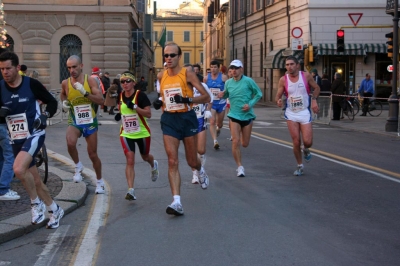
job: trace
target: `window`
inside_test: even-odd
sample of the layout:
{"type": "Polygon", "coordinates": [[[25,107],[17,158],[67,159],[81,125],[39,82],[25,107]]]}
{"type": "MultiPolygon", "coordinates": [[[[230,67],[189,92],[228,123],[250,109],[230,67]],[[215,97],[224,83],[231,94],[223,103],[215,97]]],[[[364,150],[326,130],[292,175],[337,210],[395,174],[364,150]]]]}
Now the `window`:
{"type": "Polygon", "coordinates": [[[264,55],[263,44],[261,41],[260,46],[260,63],[259,61],[260,67],[260,77],[264,76],[262,75],[263,71],[263,67],[264,55]]]}
{"type": "Polygon", "coordinates": [[[10,35],[6,34],[6,41],[5,39],[6,48],[7,50],[13,52],[14,50],[14,41],[12,37],[10,35]]]}
{"type": "Polygon", "coordinates": [[[70,34],[63,36],[59,43],[60,47],[59,61],[60,65],[59,79],[60,83],[65,79],[69,78],[69,73],[67,68],[66,66],[66,62],[69,57],[73,55],[77,55],[78,56],[82,59],[82,42],[79,37],[73,34],[70,34]]]}
{"type": "Polygon", "coordinates": [[[200,31],[200,41],[203,42],[204,40],[204,32],[202,31],[200,31]]]}
{"type": "Polygon", "coordinates": [[[266,6],[272,5],[274,2],[274,0],[266,0],[265,3],[266,1],[266,6]]]}
{"type": "Polygon", "coordinates": [[[263,0],[256,0],[256,10],[261,10],[263,7],[263,3],[262,5],[263,0]]]}
{"type": "Polygon", "coordinates": [[[174,41],[173,38],[173,31],[167,31],[167,40],[165,41],[169,42],[173,42],[174,41]]]}
{"type": "Polygon", "coordinates": [[[203,52],[200,52],[200,62],[202,65],[204,61],[204,57],[203,52]]]}
{"type": "Polygon", "coordinates": [[[159,41],[158,36],[158,31],[154,31],[154,42],[157,43],[159,41]]]}
{"type": "MultiPolygon", "coordinates": [[[[249,76],[252,77],[252,70],[253,64],[253,60],[250,60],[249,71],[249,76]]],[[[250,45],[250,58],[253,58],[253,54],[252,45],[250,45]]]]}
{"type": "Polygon", "coordinates": [[[183,53],[183,57],[184,61],[183,64],[190,64],[190,52],[185,52],[183,53]]]}
{"type": "Polygon", "coordinates": [[[146,1],[142,0],[136,0],[137,5],[136,8],[139,14],[140,13],[145,13],[145,4],[144,2],[146,1]]]}
{"type": "Polygon", "coordinates": [[[184,40],[182,41],[186,42],[190,42],[190,31],[184,31],[184,40]]]}

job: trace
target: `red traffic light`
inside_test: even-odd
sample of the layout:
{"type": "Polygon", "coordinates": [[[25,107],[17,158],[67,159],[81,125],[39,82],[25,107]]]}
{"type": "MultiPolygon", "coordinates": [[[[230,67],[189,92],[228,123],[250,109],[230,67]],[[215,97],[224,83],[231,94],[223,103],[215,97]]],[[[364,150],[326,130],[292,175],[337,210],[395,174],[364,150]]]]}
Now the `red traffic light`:
{"type": "Polygon", "coordinates": [[[340,38],[344,37],[345,33],[344,30],[337,30],[337,37],[341,37],[340,38]]]}

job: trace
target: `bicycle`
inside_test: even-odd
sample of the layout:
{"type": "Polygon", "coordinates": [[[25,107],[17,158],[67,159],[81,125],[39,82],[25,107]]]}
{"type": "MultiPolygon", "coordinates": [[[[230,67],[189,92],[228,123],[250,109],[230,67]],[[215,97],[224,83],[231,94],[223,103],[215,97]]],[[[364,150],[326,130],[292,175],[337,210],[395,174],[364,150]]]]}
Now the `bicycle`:
{"type": "Polygon", "coordinates": [[[379,116],[382,112],[382,104],[379,100],[375,99],[370,101],[367,107],[367,111],[370,115],[375,117],[379,116]]]}
{"type": "Polygon", "coordinates": [[[354,112],[353,102],[354,98],[350,97],[347,97],[343,99],[341,104],[343,112],[350,120],[354,120],[355,113],[354,112]]]}
{"type": "Polygon", "coordinates": [[[46,184],[48,177],[48,161],[47,150],[45,144],[43,143],[42,147],[36,155],[34,159],[35,159],[35,163],[44,184],[46,184]]]}

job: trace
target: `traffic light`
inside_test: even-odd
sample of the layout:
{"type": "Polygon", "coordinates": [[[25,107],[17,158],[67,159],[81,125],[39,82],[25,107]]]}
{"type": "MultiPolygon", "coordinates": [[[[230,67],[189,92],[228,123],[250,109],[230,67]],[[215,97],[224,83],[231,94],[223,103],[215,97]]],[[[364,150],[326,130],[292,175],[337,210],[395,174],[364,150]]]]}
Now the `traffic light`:
{"type": "Polygon", "coordinates": [[[310,48],[305,48],[304,51],[304,66],[308,66],[309,64],[309,51],[308,49],[310,48]]]}
{"type": "Polygon", "coordinates": [[[309,59],[309,63],[315,62],[314,61],[314,56],[313,47],[310,43],[308,47],[309,59]]]}
{"type": "Polygon", "coordinates": [[[337,30],[337,52],[344,52],[345,50],[345,43],[344,39],[345,35],[345,31],[343,30],[337,30]]]}
{"type": "Polygon", "coordinates": [[[388,57],[392,58],[393,56],[393,31],[391,32],[386,34],[385,37],[388,38],[388,41],[386,42],[387,46],[387,53],[388,57]]]}

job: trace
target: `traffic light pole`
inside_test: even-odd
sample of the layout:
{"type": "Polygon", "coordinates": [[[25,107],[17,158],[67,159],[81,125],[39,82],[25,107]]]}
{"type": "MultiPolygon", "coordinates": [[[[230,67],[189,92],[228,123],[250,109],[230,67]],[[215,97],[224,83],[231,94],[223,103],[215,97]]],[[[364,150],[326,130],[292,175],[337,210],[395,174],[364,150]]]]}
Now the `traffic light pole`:
{"type": "Polygon", "coordinates": [[[389,106],[389,113],[386,125],[385,126],[385,132],[398,132],[398,123],[399,103],[397,93],[397,88],[398,66],[399,62],[398,61],[399,56],[398,25],[399,18],[398,15],[398,0],[395,0],[394,3],[393,29],[393,63],[392,88],[392,92],[388,100],[389,106]]]}

